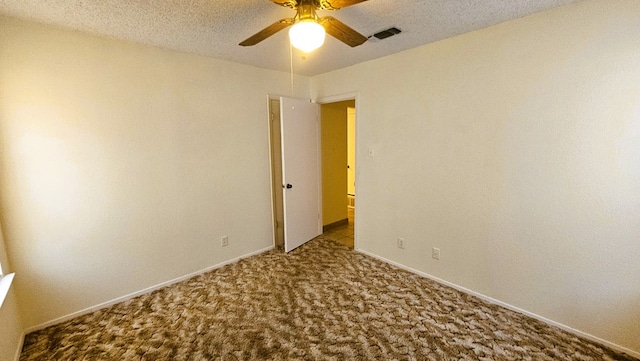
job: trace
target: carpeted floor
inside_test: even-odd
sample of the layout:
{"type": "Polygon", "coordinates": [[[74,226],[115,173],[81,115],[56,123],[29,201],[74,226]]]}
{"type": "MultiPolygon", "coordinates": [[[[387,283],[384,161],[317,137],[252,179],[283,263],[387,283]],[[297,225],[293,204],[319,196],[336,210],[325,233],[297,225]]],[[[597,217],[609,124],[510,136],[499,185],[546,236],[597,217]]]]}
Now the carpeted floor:
{"type": "Polygon", "coordinates": [[[352,360],[635,360],[535,320],[478,299],[358,253],[330,240],[319,238],[288,254],[275,250],[256,256],[174,285],[28,335],[20,360],[352,360]]]}

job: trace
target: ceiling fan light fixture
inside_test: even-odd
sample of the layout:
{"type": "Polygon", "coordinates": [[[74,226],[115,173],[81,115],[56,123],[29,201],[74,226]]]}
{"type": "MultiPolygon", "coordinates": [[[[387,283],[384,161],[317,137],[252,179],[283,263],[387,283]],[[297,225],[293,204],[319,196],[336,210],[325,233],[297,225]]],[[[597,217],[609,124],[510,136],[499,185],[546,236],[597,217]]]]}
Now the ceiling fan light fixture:
{"type": "Polygon", "coordinates": [[[304,52],[311,52],[323,45],[325,38],[325,28],[314,20],[302,20],[293,25],[289,31],[289,35],[292,46],[304,52]]]}

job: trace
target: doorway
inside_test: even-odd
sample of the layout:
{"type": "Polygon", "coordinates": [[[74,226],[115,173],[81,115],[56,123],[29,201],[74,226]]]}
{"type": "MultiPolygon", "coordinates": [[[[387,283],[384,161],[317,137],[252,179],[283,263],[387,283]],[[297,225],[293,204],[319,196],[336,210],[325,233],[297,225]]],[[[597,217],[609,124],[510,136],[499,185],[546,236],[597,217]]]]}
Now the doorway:
{"type": "MultiPolygon", "coordinates": [[[[319,219],[324,238],[331,239],[353,249],[355,245],[355,224],[356,166],[355,162],[356,136],[356,103],[355,96],[329,99],[320,103],[319,146],[321,160],[321,176],[317,178],[322,194],[322,211],[319,219]]],[[[271,170],[274,242],[275,248],[286,249],[286,233],[284,203],[283,175],[282,150],[280,146],[282,141],[281,124],[282,111],[280,98],[269,98],[269,121],[271,170]]],[[[314,177],[318,176],[317,172],[314,177]]]]}
{"type": "Polygon", "coordinates": [[[284,249],[284,213],[283,206],[282,169],[281,132],[280,125],[280,99],[269,98],[269,125],[270,139],[272,195],[274,231],[274,247],[284,249]]]}
{"type": "Polygon", "coordinates": [[[340,243],[350,248],[354,248],[355,208],[355,176],[356,172],[355,155],[355,98],[333,102],[322,103],[320,109],[321,114],[320,121],[322,172],[322,183],[323,237],[340,243]]]}

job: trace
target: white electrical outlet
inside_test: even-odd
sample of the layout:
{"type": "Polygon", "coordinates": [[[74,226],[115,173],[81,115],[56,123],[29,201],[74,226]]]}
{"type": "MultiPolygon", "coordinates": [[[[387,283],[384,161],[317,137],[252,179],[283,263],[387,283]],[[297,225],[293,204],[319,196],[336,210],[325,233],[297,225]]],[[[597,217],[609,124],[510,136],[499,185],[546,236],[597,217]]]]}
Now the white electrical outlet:
{"type": "Polygon", "coordinates": [[[397,247],[401,249],[404,249],[405,247],[405,240],[402,238],[398,238],[397,241],[397,247]]]}
{"type": "Polygon", "coordinates": [[[432,258],[438,260],[440,259],[440,250],[441,249],[433,247],[435,248],[432,248],[432,258]]]}
{"type": "Polygon", "coordinates": [[[229,242],[228,236],[225,236],[221,237],[221,243],[222,247],[224,247],[228,246],[229,242]]]}

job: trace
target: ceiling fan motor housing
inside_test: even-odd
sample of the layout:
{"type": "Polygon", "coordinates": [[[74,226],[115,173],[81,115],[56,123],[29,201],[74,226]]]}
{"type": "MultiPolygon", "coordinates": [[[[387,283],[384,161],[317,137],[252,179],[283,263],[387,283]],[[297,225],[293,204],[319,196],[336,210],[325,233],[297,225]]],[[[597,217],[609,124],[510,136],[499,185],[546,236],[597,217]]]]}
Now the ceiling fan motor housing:
{"type": "Polygon", "coordinates": [[[349,46],[354,47],[362,44],[367,41],[367,37],[364,36],[332,16],[318,17],[316,10],[335,10],[367,1],[368,0],[269,0],[273,3],[296,10],[296,15],[292,18],[287,18],[279,20],[241,42],[239,45],[244,46],[250,46],[255,45],[278,32],[292,25],[309,25],[313,24],[322,31],[322,43],[324,39],[325,32],[349,46]]]}
{"type": "Polygon", "coordinates": [[[302,0],[298,6],[297,10],[296,21],[317,21],[318,17],[316,13],[316,1],[312,0],[302,0]]]}

